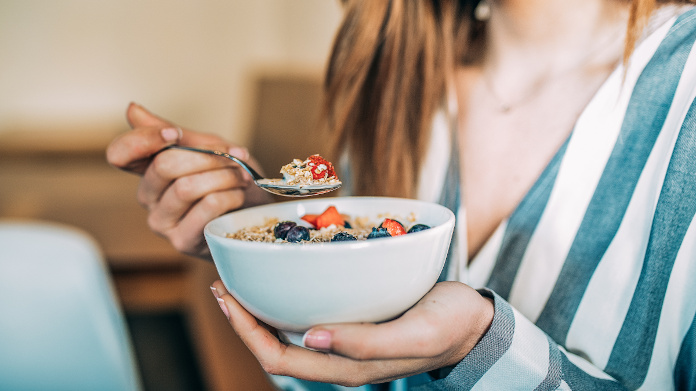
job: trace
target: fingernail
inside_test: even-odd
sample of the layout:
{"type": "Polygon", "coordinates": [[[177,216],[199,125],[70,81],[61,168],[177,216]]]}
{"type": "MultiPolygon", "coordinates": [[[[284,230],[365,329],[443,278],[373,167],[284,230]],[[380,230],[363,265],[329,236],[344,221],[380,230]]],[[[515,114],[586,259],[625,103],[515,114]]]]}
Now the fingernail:
{"type": "Polygon", "coordinates": [[[230,318],[229,311],[226,306],[224,301],[222,298],[218,297],[217,299],[218,303],[224,314],[227,319],[229,319],[230,318]]]}
{"type": "Polygon", "coordinates": [[[213,294],[216,298],[220,298],[220,296],[216,288],[212,286],[210,286],[210,288],[213,294]]]}
{"type": "Polygon", "coordinates": [[[165,128],[161,130],[161,135],[164,140],[170,142],[178,141],[181,137],[181,130],[178,128],[165,128]]]}
{"type": "Polygon", "coordinates": [[[304,334],[303,339],[303,345],[309,348],[320,350],[329,351],[331,346],[331,333],[326,330],[309,330],[304,334]]]}

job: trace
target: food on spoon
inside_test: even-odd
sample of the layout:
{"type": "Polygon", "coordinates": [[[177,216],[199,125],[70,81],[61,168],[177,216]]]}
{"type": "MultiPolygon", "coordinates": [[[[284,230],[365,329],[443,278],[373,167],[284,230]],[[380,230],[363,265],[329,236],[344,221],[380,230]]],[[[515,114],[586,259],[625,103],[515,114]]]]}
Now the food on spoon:
{"type": "Polygon", "coordinates": [[[280,172],[283,176],[284,183],[288,185],[298,185],[302,186],[317,185],[324,185],[339,184],[342,182],[337,178],[333,164],[317,154],[310,156],[303,161],[299,159],[295,159],[281,168],[280,172]]]}

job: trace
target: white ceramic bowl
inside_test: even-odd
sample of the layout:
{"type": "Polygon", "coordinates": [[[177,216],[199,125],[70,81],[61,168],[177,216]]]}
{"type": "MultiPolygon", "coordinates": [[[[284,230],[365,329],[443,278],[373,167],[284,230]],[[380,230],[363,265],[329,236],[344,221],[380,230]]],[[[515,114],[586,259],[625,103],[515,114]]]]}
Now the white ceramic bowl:
{"type": "Polygon", "coordinates": [[[300,345],[302,333],[316,324],[346,322],[380,322],[396,317],[408,309],[427,293],[435,283],[444,265],[456,218],[450,210],[438,204],[406,199],[379,197],[339,197],[310,199],[271,204],[232,212],[207,223],[204,233],[220,277],[231,294],[254,316],[279,330],[286,339],[300,345]],[[226,234],[251,226],[264,224],[266,219],[272,217],[299,222],[304,214],[321,212],[332,204],[343,214],[368,217],[378,225],[384,213],[405,217],[413,213],[417,223],[431,225],[430,229],[401,236],[359,241],[296,244],[249,242],[227,238],[226,234]]]}

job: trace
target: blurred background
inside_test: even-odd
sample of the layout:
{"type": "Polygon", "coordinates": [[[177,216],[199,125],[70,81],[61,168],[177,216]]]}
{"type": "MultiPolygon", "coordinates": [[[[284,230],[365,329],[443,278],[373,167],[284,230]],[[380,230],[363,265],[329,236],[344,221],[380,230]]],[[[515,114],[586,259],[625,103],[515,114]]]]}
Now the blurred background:
{"type": "Polygon", "coordinates": [[[103,252],[132,339],[145,390],[258,390],[269,389],[262,371],[228,326],[208,289],[216,275],[213,265],[177,254],[167,243],[147,230],[145,213],[135,202],[137,178],[108,166],[103,155],[107,144],[116,135],[128,129],[124,114],[129,101],[137,102],[157,114],[189,128],[214,133],[248,147],[270,174],[292,159],[324,152],[313,132],[325,62],[342,13],[338,0],[130,0],[110,1],[88,0],[1,0],[0,5],[0,218],[54,221],[79,228],[96,239],[103,252]]]}

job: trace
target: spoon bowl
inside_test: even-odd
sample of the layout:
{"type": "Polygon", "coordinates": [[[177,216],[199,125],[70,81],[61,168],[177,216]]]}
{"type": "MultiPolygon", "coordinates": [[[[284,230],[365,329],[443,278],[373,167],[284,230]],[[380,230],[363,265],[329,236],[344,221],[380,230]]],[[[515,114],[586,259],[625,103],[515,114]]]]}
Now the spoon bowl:
{"type": "Polygon", "coordinates": [[[177,149],[219,156],[232,160],[243,168],[246,172],[250,174],[255,184],[264,190],[277,195],[292,197],[305,197],[322,194],[335,190],[341,187],[341,183],[313,185],[288,185],[282,178],[274,179],[265,178],[257,172],[247,163],[236,157],[224,152],[179,145],[170,145],[160,150],[160,152],[170,149],[177,149]]]}

